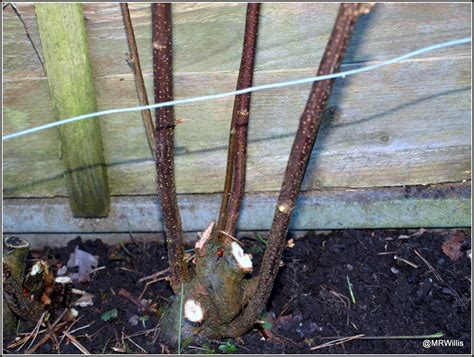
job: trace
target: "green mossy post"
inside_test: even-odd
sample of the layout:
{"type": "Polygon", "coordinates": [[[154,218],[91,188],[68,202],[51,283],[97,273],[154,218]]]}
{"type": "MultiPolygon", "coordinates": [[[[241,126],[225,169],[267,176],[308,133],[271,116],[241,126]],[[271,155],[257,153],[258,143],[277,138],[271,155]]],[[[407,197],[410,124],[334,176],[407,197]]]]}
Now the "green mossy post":
{"type": "MultiPolygon", "coordinates": [[[[57,120],[97,111],[96,98],[88,52],[88,47],[83,16],[82,5],[77,3],[36,3],[35,7],[52,104],[57,120]]],[[[61,147],[61,156],[64,166],[64,172],[71,207],[74,217],[104,217],[108,215],[110,207],[110,198],[99,122],[98,118],[65,125],[59,127],[59,135],[61,147]]]]}

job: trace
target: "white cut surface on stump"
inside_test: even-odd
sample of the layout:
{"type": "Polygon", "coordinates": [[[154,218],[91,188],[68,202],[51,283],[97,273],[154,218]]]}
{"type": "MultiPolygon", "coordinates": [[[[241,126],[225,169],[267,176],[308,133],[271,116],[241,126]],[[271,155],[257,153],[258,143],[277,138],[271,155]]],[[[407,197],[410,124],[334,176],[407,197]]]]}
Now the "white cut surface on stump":
{"type": "Polygon", "coordinates": [[[242,249],[238,243],[234,242],[232,242],[232,253],[237,262],[239,266],[243,271],[248,272],[252,271],[253,267],[252,261],[249,255],[244,253],[243,249],[242,249]]]}
{"type": "Polygon", "coordinates": [[[213,222],[211,222],[204,232],[202,234],[200,238],[196,243],[195,245],[195,249],[199,249],[199,250],[203,248],[206,242],[210,239],[212,231],[213,228],[215,223],[213,222]]]}
{"type": "Polygon", "coordinates": [[[203,310],[200,303],[194,300],[188,300],[185,304],[184,311],[184,315],[186,319],[192,322],[201,322],[203,318],[203,310]]]}
{"type": "Polygon", "coordinates": [[[55,282],[61,284],[66,284],[72,282],[72,279],[70,277],[62,276],[61,277],[57,277],[55,278],[55,282]]]}
{"type": "Polygon", "coordinates": [[[39,260],[38,262],[34,264],[31,270],[30,275],[33,276],[37,274],[42,272],[43,268],[42,270],[41,262],[39,260]]]}

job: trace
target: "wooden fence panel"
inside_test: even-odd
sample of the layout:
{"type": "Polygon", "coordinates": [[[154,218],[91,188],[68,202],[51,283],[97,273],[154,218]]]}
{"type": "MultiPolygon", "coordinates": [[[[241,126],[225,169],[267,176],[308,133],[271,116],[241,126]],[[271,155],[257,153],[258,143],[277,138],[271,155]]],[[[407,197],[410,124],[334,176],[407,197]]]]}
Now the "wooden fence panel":
{"type": "MultiPolygon", "coordinates": [[[[329,119],[323,125],[304,184],[305,190],[345,187],[356,188],[454,182],[470,179],[470,115],[471,67],[470,44],[425,54],[418,58],[374,72],[337,80],[328,112],[329,119]]],[[[175,68],[175,91],[178,98],[228,91],[235,87],[242,41],[245,6],[241,4],[204,4],[177,4],[173,7],[176,45],[175,68]]],[[[445,40],[470,36],[470,4],[379,4],[374,12],[362,20],[351,43],[343,69],[350,69],[376,62],[445,40]]],[[[255,84],[300,78],[314,74],[338,9],[336,4],[288,4],[263,5],[255,84]]],[[[177,128],[177,187],[179,193],[205,193],[222,191],[224,177],[226,148],[233,98],[176,107],[177,118],[185,120],[177,128]]],[[[256,93],[252,96],[247,191],[273,191],[279,189],[298,119],[308,95],[309,85],[256,93]]],[[[53,115],[47,100],[47,81],[19,22],[12,13],[6,11],[4,18],[4,87],[4,130],[11,132],[50,121],[53,115]]],[[[137,105],[133,78],[125,60],[127,47],[118,4],[84,4],[87,31],[99,110],[137,105]]],[[[142,195],[155,193],[154,170],[139,112],[101,118],[105,155],[112,195],[142,195]]],[[[48,130],[31,136],[4,142],[4,192],[7,197],[48,197],[67,194],[62,186],[57,144],[52,141],[52,131],[48,130]],[[35,148],[35,152],[24,149],[27,142],[35,148]]],[[[131,9],[148,90],[152,93],[149,4],[132,4],[131,9]]],[[[19,4],[36,43],[37,31],[32,6],[19,4]]]]}

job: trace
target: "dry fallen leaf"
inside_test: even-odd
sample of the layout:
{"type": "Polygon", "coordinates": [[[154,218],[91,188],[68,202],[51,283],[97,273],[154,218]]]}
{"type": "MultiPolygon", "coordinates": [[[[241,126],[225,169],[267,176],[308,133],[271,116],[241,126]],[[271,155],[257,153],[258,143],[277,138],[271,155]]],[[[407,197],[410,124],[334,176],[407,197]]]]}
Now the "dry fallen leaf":
{"type": "Polygon", "coordinates": [[[51,300],[47,294],[45,293],[44,293],[41,298],[41,302],[45,305],[47,305],[51,304],[51,300]]]}
{"type": "Polygon", "coordinates": [[[70,274],[70,276],[74,281],[85,282],[90,280],[89,274],[92,270],[98,266],[98,259],[91,254],[80,249],[76,245],[74,253],[71,253],[69,259],[67,263],[67,267],[70,268],[79,267],[79,272],[70,274]]]}
{"type": "Polygon", "coordinates": [[[94,295],[88,293],[84,293],[80,298],[75,301],[73,305],[76,306],[85,307],[94,305],[93,304],[93,299],[94,295]]]}
{"type": "Polygon", "coordinates": [[[466,237],[462,232],[457,232],[453,234],[452,234],[448,241],[444,242],[442,246],[442,249],[445,254],[453,261],[457,261],[463,254],[461,250],[461,246],[466,237]]]}

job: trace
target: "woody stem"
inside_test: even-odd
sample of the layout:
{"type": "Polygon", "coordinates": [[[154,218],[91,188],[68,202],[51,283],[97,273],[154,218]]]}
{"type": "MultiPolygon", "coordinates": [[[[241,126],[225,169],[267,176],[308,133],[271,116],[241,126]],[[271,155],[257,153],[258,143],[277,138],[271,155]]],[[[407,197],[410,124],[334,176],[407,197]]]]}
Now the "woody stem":
{"type": "MultiPolygon", "coordinates": [[[[184,240],[180,214],[177,202],[174,165],[174,134],[175,120],[173,107],[156,108],[155,115],[156,119],[155,132],[155,149],[158,190],[158,194],[162,211],[170,266],[170,281],[174,292],[178,294],[181,283],[188,278],[188,269],[184,257],[184,240]]],[[[156,103],[169,101],[173,100],[172,55],[172,27],[171,4],[167,3],[152,3],[152,10],[153,69],[154,73],[154,90],[156,103]]]]}
{"type": "MultiPolygon", "coordinates": [[[[258,318],[270,295],[279,267],[279,263],[284,248],[290,220],[301,186],[314,143],[316,139],[320,125],[323,111],[331,92],[333,80],[327,80],[314,83],[305,108],[300,118],[299,125],[289,158],[277,204],[267,246],[262,263],[257,287],[246,308],[242,314],[215,335],[222,336],[238,336],[246,332],[258,318]]],[[[338,71],[356,21],[361,12],[362,4],[352,3],[342,3],[340,7],[334,27],[320,64],[318,75],[326,75],[338,71]]]]}
{"type": "MultiPolygon", "coordinates": [[[[235,234],[236,227],[240,211],[240,208],[245,188],[246,163],[247,151],[247,138],[250,108],[250,101],[251,97],[250,93],[235,96],[229,139],[227,162],[226,175],[217,228],[226,232],[231,235],[235,234]]],[[[242,55],[237,85],[236,90],[252,87],[255,59],[258,27],[260,7],[260,3],[251,3],[247,5],[246,22],[242,55]]]]}

